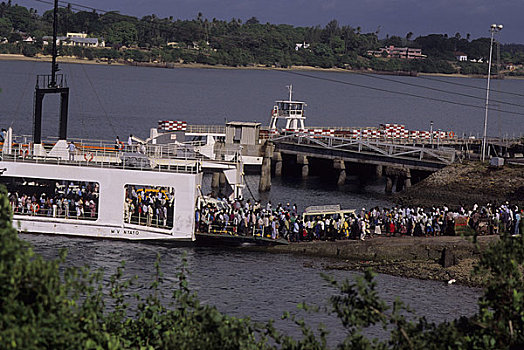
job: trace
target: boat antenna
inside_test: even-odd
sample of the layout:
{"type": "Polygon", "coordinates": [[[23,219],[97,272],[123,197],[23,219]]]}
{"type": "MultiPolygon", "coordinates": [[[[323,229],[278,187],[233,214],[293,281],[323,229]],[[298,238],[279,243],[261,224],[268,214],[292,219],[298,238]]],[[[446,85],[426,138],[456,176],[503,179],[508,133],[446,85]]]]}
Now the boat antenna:
{"type": "Polygon", "coordinates": [[[52,56],[52,63],[51,76],[51,80],[48,85],[50,86],[48,87],[55,87],[57,86],[56,79],[56,73],[59,69],[58,68],[58,64],[56,63],[57,53],[57,28],[58,4],[58,0],[54,0],[53,21],[53,33],[52,56]]]}
{"type": "Polygon", "coordinates": [[[293,88],[291,83],[290,85],[288,85],[286,86],[289,92],[289,101],[292,101],[292,90],[293,88]]]}

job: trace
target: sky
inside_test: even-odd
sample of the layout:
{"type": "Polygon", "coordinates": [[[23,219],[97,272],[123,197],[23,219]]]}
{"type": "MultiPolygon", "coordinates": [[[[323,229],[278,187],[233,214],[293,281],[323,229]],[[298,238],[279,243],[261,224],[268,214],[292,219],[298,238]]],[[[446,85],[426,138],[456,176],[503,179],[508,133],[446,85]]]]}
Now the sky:
{"type": "MultiPolygon", "coordinates": [[[[83,5],[107,11],[112,10],[138,17],[154,14],[160,17],[172,16],[176,19],[193,19],[200,12],[208,19],[215,18],[225,20],[239,18],[245,21],[254,16],[262,23],[287,24],[298,26],[325,26],[329,21],[336,19],[340,25],[349,25],[355,28],[360,26],[363,33],[379,31],[379,37],[383,39],[387,35],[398,35],[404,38],[408,32],[413,32],[413,37],[430,34],[446,34],[453,36],[458,32],[463,38],[469,33],[472,39],[490,36],[489,29],[491,24],[504,24],[504,29],[497,34],[499,42],[524,44],[524,0],[109,0],[75,0],[71,3],[83,5]]],[[[13,0],[13,3],[35,8],[41,13],[53,7],[34,0],[13,0]]]]}

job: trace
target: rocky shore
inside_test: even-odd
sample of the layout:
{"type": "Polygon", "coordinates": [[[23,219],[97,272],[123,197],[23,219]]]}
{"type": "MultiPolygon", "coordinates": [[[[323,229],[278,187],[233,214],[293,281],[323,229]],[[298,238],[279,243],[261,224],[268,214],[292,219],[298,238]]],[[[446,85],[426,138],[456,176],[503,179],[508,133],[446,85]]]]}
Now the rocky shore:
{"type": "Polygon", "coordinates": [[[472,243],[472,238],[456,236],[422,237],[402,236],[404,237],[376,237],[363,241],[309,242],[269,247],[244,247],[240,249],[263,251],[270,253],[284,253],[327,258],[321,263],[322,267],[328,270],[334,269],[345,270],[363,270],[370,267],[376,272],[405,277],[441,281],[446,283],[451,280],[464,285],[480,287],[483,283],[483,276],[472,276],[474,267],[478,261],[483,250],[498,239],[498,236],[479,236],[477,244],[472,243]]]}
{"type": "Polygon", "coordinates": [[[482,206],[488,202],[499,203],[509,202],[524,207],[524,165],[507,165],[500,169],[491,168],[486,164],[478,162],[465,162],[451,165],[434,173],[424,180],[405,191],[394,196],[394,200],[404,205],[428,207],[445,205],[452,208],[464,205],[471,206],[476,203],[482,206]]]}

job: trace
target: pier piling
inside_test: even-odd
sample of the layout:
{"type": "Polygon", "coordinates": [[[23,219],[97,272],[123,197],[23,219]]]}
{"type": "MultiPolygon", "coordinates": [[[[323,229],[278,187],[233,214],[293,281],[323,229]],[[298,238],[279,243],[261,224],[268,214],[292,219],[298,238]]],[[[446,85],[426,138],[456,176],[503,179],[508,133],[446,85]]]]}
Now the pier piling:
{"type": "Polygon", "coordinates": [[[271,188],[271,160],[273,156],[274,145],[268,141],[264,147],[264,155],[262,163],[259,184],[259,192],[268,192],[271,188]]]}
{"type": "Polygon", "coordinates": [[[282,174],[282,164],[283,166],[282,160],[282,156],[280,152],[274,152],[273,157],[274,162],[275,160],[275,176],[276,176],[280,177],[282,174]]]}
{"type": "Polygon", "coordinates": [[[303,155],[297,155],[297,164],[302,165],[301,174],[303,178],[305,178],[309,176],[309,161],[307,156],[303,155]]]}
{"type": "Polygon", "coordinates": [[[214,189],[218,189],[220,185],[220,173],[218,172],[213,172],[212,177],[211,183],[211,187],[214,189]]]}
{"type": "Polygon", "coordinates": [[[339,170],[337,182],[337,185],[340,186],[344,185],[346,180],[346,175],[345,164],[344,160],[340,159],[334,159],[333,164],[334,169],[339,170]]]}

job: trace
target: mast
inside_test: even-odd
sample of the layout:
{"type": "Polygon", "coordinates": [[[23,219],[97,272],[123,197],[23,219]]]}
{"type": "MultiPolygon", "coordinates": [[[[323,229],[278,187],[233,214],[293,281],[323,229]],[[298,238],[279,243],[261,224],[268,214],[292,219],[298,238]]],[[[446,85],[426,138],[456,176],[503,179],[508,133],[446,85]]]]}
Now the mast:
{"type": "Polygon", "coordinates": [[[49,83],[49,87],[56,87],[56,73],[58,70],[58,66],[56,62],[57,52],[57,44],[56,46],[57,38],[57,27],[58,5],[58,0],[54,0],[53,21],[53,33],[52,56],[52,63],[51,76],[51,80],[49,83]]]}
{"type": "Polygon", "coordinates": [[[54,0],[53,23],[52,66],[50,75],[37,75],[37,80],[35,88],[34,102],[34,110],[33,119],[34,117],[33,131],[34,154],[41,155],[45,154],[42,144],[42,134],[41,136],[42,126],[43,100],[46,94],[60,94],[59,142],[65,142],[67,138],[68,106],[69,92],[65,77],[61,74],[57,75],[58,65],[56,62],[57,56],[57,40],[58,6],[58,0],[54,0]]]}

